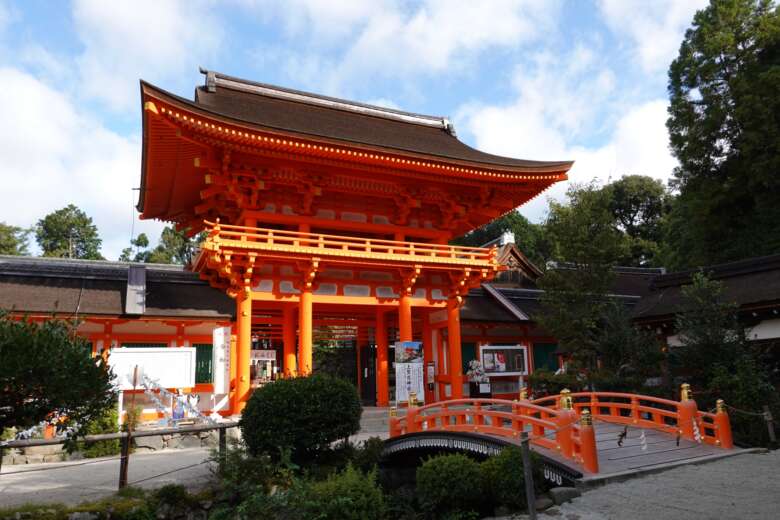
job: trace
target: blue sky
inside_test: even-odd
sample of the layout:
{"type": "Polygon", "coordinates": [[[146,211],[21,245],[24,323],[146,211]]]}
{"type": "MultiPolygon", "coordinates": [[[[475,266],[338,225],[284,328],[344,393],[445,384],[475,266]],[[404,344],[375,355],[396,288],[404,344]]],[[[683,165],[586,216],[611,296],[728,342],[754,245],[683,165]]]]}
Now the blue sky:
{"type": "MultiPolygon", "coordinates": [[[[85,209],[98,225],[106,258],[115,259],[134,233],[145,231],[155,241],[163,224],[139,221],[133,209],[140,175],[140,109],[138,80],[142,78],[187,98],[202,81],[198,65],[245,78],[424,113],[451,116],[461,140],[489,152],[530,159],[575,159],[570,182],[606,181],[632,172],[667,180],[676,163],[668,151],[666,128],[666,72],[696,9],[707,3],[703,0],[507,0],[462,1],[308,0],[143,1],[123,2],[90,0],[62,2],[0,0],[0,115],[0,171],[4,193],[0,221],[29,227],[45,214],[72,202],[85,209]]],[[[560,198],[566,187],[562,183],[520,209],[535,222],[544,218],[550,197],[560,198]]]]}

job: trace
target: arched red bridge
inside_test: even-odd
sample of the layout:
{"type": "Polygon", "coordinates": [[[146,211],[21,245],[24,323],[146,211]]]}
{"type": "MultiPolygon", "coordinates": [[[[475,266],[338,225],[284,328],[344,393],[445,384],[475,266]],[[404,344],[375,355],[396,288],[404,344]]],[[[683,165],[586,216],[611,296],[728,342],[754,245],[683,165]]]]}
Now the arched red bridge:
{"type": "Polygon", "coordinates": [[[683,385],[681,400],[675,401],[644,395],[610,392],[589,392],[571,393],[565,390],[561,394],[533,400],[462,399],[439,402],[419,407],[410,405],[404,416],[390,417],[390,437],[386,442],[386,453],[417,445],[435,447],[437,435],[446,434],[452,447],[465,446],[463,439],[471,438],[477,450],[489,454],[504,445],[520,443],[521,432],[526,432],[534,449],[546,458],[586,477],[617,473],[682,461],[690,461],[724,454],[733,447],[729,417],[721,401],[715,413],[699,411],[687,385],[683,385]]]}

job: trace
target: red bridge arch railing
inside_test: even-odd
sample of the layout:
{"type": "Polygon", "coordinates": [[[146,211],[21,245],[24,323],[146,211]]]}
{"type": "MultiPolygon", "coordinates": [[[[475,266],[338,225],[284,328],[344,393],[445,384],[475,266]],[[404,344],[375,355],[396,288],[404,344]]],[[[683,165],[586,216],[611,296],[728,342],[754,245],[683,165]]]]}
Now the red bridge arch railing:
{"type": "MultiPolygon", "coordinates": [[[[584,409],[588,410],[594,419],[658,430],[693,441],[698,441],[728,449],[733,448],[733,443],[729,418],[722,401],[718,402],[715,413],[698,410],[696,402],[691,398],[688,385],[683,385],[680,402],[651,396],[613,392],[589,392],[565,393],[571,400],[574,411],[579,416],[584,409]]],[[[558,408],[561,396],[556,395],[532,400],[531,403],[548,408],[558,408]]]]}
{"type": "Polygon", "coordinates": [[[587,392],[571,393],[565,390],[561,394],[533,400],[463,399],[438,402],[420,407],[408,406],[405,417],[390,416],[390,437],[427,431],[468,432],[489,435],[520,441],[522,431],[527,433],[531,443],[558,453],[562,457],[582,466],[587,472],[598,473],[599,464],[593,420],[630,425],[643,428],[660,430],[693,441],[702,442],[728,449],[733,447],[729,418],[721,400],[715,413],[700,411],[690,395],[689,386],[684,384],[680,402],[645,395],[611,392],[587,392]]]}
{"type": "Polygon", "coordinates": [[[460,399],[434,403],[420,407],[411,406],[406,409],[406,416],[390,416],[390,437],[427,431],[468,432],[496,436],[520,442],[522,432],[527,432],[531,443],[559,453],[563,457],[583,466],[586,470],[594,473],[599,472],[593,424],[579,421],[573,410],[542,406],[526,401],[513,401],[497,399],[460,399]]]}

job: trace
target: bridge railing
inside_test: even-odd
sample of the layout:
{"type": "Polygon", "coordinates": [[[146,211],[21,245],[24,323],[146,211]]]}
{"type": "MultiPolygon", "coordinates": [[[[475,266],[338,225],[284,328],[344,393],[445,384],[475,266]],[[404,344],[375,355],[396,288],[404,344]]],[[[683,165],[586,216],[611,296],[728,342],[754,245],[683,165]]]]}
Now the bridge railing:
{"type": "MultiPolygon", "coordinates": [[[[694,441],[698,441],[728,449],[733,447],[730,424],[725,408],[720,400],[715,413],[698,410],[696,403],[690,396],[690,388],[684,384],[680,402],[651,396],[626,393],[610,392],[587,392],[565,393],[572,401],[572,407],[578,416],[587,408],[594,419],[658,430],[694,441]]],[[[561,395],[554,395],[530,401],[536,405],[556,409],[560,406],[561,395]]]]}
{"type": "Polygon", "coordinates": [[[595,436],[592,431],[592,425],[581,425],[572,410],[563,410],[542,406],[526,401],[513,401],[497,399],[460,399],[434,403],[420,407],[409,406],[404,417],[390,416],[390,437],[428,431],[468,432],[496,436],[519,441],[522,432],[527,432],[531,442],[541,447],[557,452],[562,456],[584,466],[587,471],[598,472],[598,466],[595,447],[595,436]]]}

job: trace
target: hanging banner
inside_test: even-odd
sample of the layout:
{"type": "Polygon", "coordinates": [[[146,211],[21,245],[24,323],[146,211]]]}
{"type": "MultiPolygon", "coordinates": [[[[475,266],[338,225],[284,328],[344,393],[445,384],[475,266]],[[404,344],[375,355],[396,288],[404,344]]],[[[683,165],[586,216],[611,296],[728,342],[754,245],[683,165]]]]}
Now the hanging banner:
{"type": "Polygon", "coordinates": [[[408,402],[410,393],[414,392],[418,401],[424,401],[424,372],[422,342],[395,342],[396,403],[408,402]]]}

